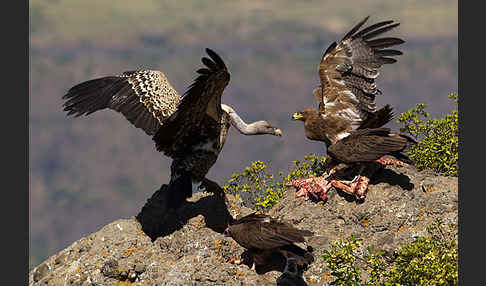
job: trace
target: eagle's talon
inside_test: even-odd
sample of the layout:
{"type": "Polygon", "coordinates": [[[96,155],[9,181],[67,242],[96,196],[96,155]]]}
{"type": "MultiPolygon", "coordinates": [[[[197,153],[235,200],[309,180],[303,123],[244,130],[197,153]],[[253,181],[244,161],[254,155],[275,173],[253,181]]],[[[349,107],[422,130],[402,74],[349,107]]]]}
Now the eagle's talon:
{"type": "Polygon", "coordinates": [[[393,158],[386,157],[382,157],[375,161],[385,166],[390,165],[404,166],[408,166],[410,165],[406,163],[393,158]]]}

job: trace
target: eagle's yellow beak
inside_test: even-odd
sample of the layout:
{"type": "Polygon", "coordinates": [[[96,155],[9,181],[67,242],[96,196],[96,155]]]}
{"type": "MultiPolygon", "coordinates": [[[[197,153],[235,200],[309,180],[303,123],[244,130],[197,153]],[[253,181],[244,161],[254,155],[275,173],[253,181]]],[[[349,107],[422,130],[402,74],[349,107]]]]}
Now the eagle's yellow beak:
{"type": "Polygon", "coordinates": [[[294,120],[298,120],[303,118],[303,115],[301,113],[297,112],[293,114],[292,119],[294,120]]]}

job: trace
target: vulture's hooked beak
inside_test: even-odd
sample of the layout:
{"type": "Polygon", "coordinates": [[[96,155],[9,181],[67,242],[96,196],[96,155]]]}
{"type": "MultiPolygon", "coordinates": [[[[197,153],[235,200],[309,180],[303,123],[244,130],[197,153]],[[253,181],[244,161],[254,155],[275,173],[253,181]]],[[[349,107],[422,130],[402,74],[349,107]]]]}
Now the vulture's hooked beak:
{"type": "Polygon", "coordinates": [[[228,229],[227,227],[223,233],[224,237],[230,237],[230,235],[229,226],[228,229]]]}
{"type": "Polygon", "coordinates": [[[299,120],[303,118],[304,117],[301,113],[297,112],[293,114],[292,119],[293,120],[299,120]]]}

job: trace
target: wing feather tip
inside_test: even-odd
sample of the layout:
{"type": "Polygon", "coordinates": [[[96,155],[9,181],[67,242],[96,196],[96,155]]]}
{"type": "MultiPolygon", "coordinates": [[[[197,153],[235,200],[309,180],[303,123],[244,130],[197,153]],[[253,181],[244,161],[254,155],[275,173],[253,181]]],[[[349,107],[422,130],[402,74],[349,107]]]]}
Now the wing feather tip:
{"type": "Polygon", "coordinates": [[[227,69],[226,65],[222,59],[216,52],[209,48],[206,48],[205,50],[206,52],[211,58],[219,67],[223,69],[227,69]]]}

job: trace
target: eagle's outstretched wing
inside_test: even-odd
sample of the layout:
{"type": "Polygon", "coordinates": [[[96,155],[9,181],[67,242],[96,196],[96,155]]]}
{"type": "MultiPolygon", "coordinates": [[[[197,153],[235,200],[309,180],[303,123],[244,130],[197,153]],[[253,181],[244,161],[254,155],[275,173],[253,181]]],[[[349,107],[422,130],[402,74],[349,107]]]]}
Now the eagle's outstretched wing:
{"type": "Polygon", "coordinates": [[[219,122],[223,113],[221,106],[221,96],[230,79],[230,75],[224,62],[215,52],[210,49],[205,49],[211,59],[203,56],[202,63],[207,67],[197,70],[198,76],[184,95],[177,109],[166,122],[158,131],[153,138],[156,143],[157,151],[165,151],[176,145],[187,143],[188,136],[201,128],[200,124],[206,114],[213,118],[215,122],[219,122]]]}
{"type": "Polygon", "coordinates": [[[168,81],[166,77],[162,72],[154,70],[138,70],[134,71],[126,71],[121,75],[104,77],[91,80],[81,83],[71,88],[62,98],[67,100],[63,105],[65,110],[70,115],[78,116],[83,115],[88,115],[96,111],[108,108],[120,112],[135,126],[142,129],[149,135],[154,135],[167,118],[174,113],[181,99],[181,97],[168,81]]]}
{"type": "Polygon", "coordinates": [[[326,50],[318,67],[321,84],[318,88],[314,89],[313,93],[319,104],[319,110],[323,116],[331,116],[349,121],[353,129],[357,129],[369,114],[376,111],[375,96],[380,93],[376,86],[375,80],[379,74],[379,69],[382,65],[397,62],[392,56],[402,55],[401,51],[385,48],[404,43],[402,39],[389,37],[379,38],[374,38],[400,25],[390,20],[377,23],[358,31],[368,19],[369,15],[348,32],[339,43],[334,42],[326,50]]]}

